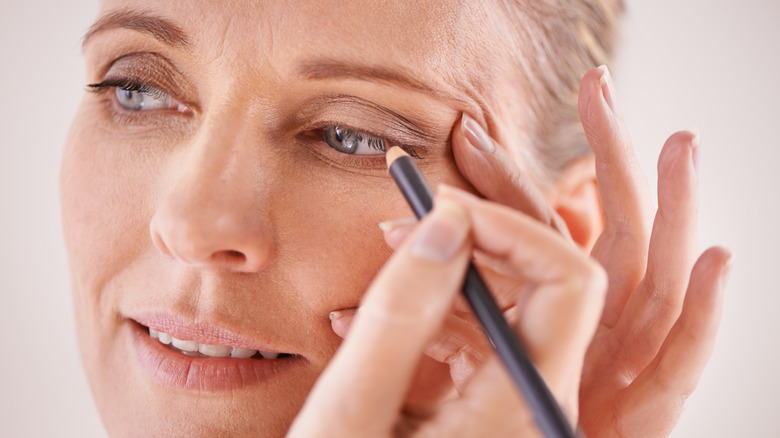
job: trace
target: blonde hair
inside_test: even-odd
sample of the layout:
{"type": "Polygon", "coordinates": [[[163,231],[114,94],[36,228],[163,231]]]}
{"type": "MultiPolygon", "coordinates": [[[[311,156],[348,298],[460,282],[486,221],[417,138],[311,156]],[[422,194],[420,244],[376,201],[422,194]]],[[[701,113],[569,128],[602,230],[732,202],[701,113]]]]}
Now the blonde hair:
{"type": "Polygon", "coordinates": [[[523,132],[530,147],[523,148],[527,159],[538,164],[529,169],[543,186],[554,182],[566,166],[578,158],[591,153],[579,120],[577,102],[579,84],[585,72],[600,65],[609,63],[616,44],[619,20],[624,8],[623,0],[499,0],[511,22],[514,68],[524,86],[523,132]]]}

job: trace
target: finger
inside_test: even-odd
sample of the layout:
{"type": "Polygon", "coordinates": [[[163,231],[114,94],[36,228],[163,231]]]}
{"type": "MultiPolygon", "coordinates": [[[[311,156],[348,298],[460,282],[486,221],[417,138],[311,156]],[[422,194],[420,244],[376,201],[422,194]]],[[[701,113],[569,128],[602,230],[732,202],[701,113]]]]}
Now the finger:
{"type": "Polygon", "coordinates": [[[386,221],[380,223],[379,226],[383,233],[386,243],[394,250],[401,246],[401,245],[406,238],[414,229],[417,225],[418,221],[415,216],[410,215],[386,221]]]}
{"type": "Polygon", "coordinates": [[[611,327],[616,323],[631,293],[640,281],[645,270],[648,245],[651,213],[651,202],[645,179],[633,151],[631,140],[623,120],[617,112],[617,102],[612,79],[605,66],[589,71],[582,80],[579,95],[579,113],[586,136],[595,154],[597,182],[604,216],[604,231],[593,248],[593,255],[606,269],[610,280],[606,304],[602,317],[602,324],[611,327]]]}
{"type": "Polygon", "coordinates": [[[493,349],[481,327],[478,323],[451,314],[445,319],[443,328],[428,345],[425,350],[425,354],[437,361],[448,364],[450,371],[450,375],[457,391],[462,393],[467,384],[476,371],[485,361],[493,349]]]}
{"type": "Polygon", "coordinates": [[[350,328],[358,309],[356,308],[349,308],[330,312],[329,317],[333,331],[342,338],[345,338],[350,328]]]}
{"type": "MultiPolygon", "coordinates": [[[[504,269],[505,261],[491,256],[477,249],[473,255],[474,262],[480,268],[480,272],[490,287],[495,299],[503,311],[520,304],[530,291],[528,287],[524,284],[524,280],[504,269]]],[[[385,241],[391,248],[395,249],[399,247],[410,233],[414,230],[417,224],[417,219],[413,216],[407,216],[379,223],[379,227],[383,230],[385,241]]],[[[460,296],[456,299],[454,309],[458,313],[468,312],[469,307],[465,299],[460,296]]]]}
{"type": "Polygon", "coordinates": [[[435,416],[416,430],[415,436],[425,437],[438,436],[460,436],[467,437],[490,436],[507,436],[542,437],[534,421],[534,416],[501,363],[495,355],[491,355],[484,366],[480,368],[462,396],[458,399],[440,407],[435,416]]]}
{"type": "Polygon", "coordinates": [[[457,124],[453,130],[452,137],[453,152],[456,164],[463,175],[483,197],[521,211],[543,223],[547,224],[568,237],[569,233],[565,224],[552,208],[539,189],[530,178],[521,176],[530,172],[521,172],[521,170],[504,148],[498,147],[479,123],[464,113],[461,118],[461,123],[457,124]]]}
{"type": "Polygon", "coordinates": [[[604,293],[606,289],[606,277],[601,267],[550,228],[507,207],[482,200],[461,190],[441,185],[438,195],[443,199],[456,199],[467,207],[473,224],[472,231],[475,246],[489,255],[506,260],[508,267],[513,267],[518,274],[537,286],[525,304],[520,320],[520,335],[526,348],[553,392],[556,396],[568,389],[573,377],[578,380],[584,353],[593,335],[603,304],[604,293]]]}
{"type": "Polygon", "coordinates": [[[703,370],[711,355],[720,319],[725,283],[729,268],[731,254],[723,248],[715,247],[705,252],[694,266],[682,313],[655,360],[626,390],[622,405],[621,412],[634,412],[634,416],[622,416],[621,429],[626,436],[667,436],[681,412],[685,401],[697,385],[703,370]],[[658,421],[659,417],[673,421],[658,421]]]}
{"type": "Polygon", "coordinates": [[[653,227],[648,258],[647,273],[628,303],[615,332],[625,337],[618,342],[631,347],[623,350],[626,356],[631,358],[636,368],[641,369],[654,357],[680,313],[698,248],[697,234],[698,185],[694,163],[699,137],[690,131],[682,131],[671,136],[663,147],[658,165],[658,197],[659,205],[653,227]]]}
{"type": "MultiPolygon", "coordinates": [[[[442,328],[424,350],[424,354],[437,361],[448,365],[450,369],[450,374],[457,391],[462,392],[469,380],[492,352],[492,348],[481,326],[477,322],[450,313],[445,319],[442,328]]],[[[357,310],[353,308],[331,312],[330,316],[332,329],[340,337],[345,338],[350,328],[357,310]]]]}
{"type": "Polygon", "coordinates": [[[293,426],[293,436],[316,436],[313,427],[332,428],[333,436],[349,436],[349,431],[360,430],[367,436],[388,436],[392,431],[410,382],[423,351],[441,325],[461,284],[471,250],[468,233],[470,226],[468,215],[460,205],[453,201],[437,200],[431,213],[424,218],[415,233],[390,259],[367,291],[349,334],[317,383],[293,426]]]}

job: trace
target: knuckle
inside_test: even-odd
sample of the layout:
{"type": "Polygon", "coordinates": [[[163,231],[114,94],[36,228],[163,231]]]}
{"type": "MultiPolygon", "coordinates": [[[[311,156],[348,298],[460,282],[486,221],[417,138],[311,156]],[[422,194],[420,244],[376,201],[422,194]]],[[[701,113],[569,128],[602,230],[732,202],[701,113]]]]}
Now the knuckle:
{"type": "Polygon", "coordinates": [[[681,304],[681,300],[685,295],[675,293],[679,288],[675,279],[669,276],[656,273],[653,275],[649,275],[642,281],[647,299],[655,306],[661,308],[675,309],[681,304]]]}
{"type": "Polygon", "coordinates": [[[598,262],[591,258],[583,258],[576,269],[575,281],[579,290],[590,296],[594,295],[599,296],[605,295],[607,289],[608,279],[606,271],[598,262]]]}

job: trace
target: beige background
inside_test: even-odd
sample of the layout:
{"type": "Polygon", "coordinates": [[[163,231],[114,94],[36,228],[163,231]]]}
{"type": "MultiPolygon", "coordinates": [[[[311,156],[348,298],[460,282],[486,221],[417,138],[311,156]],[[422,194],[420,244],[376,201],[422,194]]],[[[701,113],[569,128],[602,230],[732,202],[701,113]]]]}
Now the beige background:
{"type": "MultiPolygon", "coordinates": [[[[701,247],[722,242],[736,253],[720,338],[711,363],[696,394],[691,399],[674,437],[780,437],[777,395],[780,391],[780,350],[777,342],[780,323],[780,291],[777,285],[778,261],[778,187],[780,104],[780,4],[773,0],[629,0],[624,43],[619,61],[613,66],[623,111],[634,136],[645,171],[654,182],[655,160],[667,133],[694,125],[702,129],[701,174],[701,247]]],[[[93,18],[98,3],[94,0],[46,1],[0,0],[0,244],[0,277],[3,282],[0,309],[0,436],[61,436],[104,437],[76,353],[64,250],[60,234],[57,177],[63,139],[84,85],[78,40],[93,18]]]]}

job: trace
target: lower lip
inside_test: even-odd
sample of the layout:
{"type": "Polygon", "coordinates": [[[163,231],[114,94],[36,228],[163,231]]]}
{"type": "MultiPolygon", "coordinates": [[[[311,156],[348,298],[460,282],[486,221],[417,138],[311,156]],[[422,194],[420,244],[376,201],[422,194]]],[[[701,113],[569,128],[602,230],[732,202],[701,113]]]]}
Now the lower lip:
{"type": "Polygon", "coordinates": [[[290,356],[272,360],[198,357],[191,357],[173,350],[150,337],[148,329],[134,322],[130,322],[132,339],[140,366],[153,381],[164,386],[190,390],[217,392],[218,391],[230,391],[279,379],[305,365],[306,359],[299,356],[290,356]]]}

